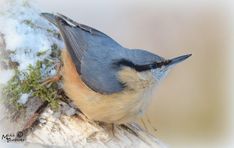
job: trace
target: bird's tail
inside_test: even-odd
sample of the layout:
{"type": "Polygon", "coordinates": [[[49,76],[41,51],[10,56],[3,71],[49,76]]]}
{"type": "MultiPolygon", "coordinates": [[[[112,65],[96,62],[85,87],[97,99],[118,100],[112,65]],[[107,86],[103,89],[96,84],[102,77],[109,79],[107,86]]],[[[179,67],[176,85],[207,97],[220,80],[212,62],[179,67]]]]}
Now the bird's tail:
{"type": "Polygon", "coordinates": [[[57,27],[59,28],[59,23],[62,22],[64,23],[62,24],[66,24],[70,26],[76,26],[87,31],[90,31],[86,28],[84,27],[88,27],[87,26],[80,24],[65,16],[59,13],[55,14],[57,15],[50,13],[41,13],[41,17],[42,16],[47,19],[47,20],[53,24],[57,27]]]}
{"type": "Polygon", "coordinates": [[[52,23],[57,27],[58,27],[57,21],[58,17],[59,16],[49,13],[41,13],[41,17],[42,16],[48,20],[48,21],[52,23]]]}
{"type": "Polygon", "coordinates": [[[47,19],[47,20],[53,24],[58,28],[61,30],[63,30],[63,27],[66,26],[75,26],[79,25],[79,24],[67,17],[63,15],[58,13],[59,14],[54,15],[56,14],[48,13],[41,13],[41,17],[42,16],[47,19]]]}
{"type": "Polygon", "coordinates": [[[78,73],[80,73],[81,58],[82,58],[85,48],[81,45],[83,45],[87,42],[81,42],[83,37],[82,36],[82,32],[80,28],[79,29],[79,24],[63,15],[59,14],[43,13],[41,13],[41,16],[45,17],[48,21],[55,25],[59,30],[61,35],[62,35],[64,41],[67,49],[75,64],[77,68],[78,73]],[[78,27],[73,27],[76,26],[78,27]]]}

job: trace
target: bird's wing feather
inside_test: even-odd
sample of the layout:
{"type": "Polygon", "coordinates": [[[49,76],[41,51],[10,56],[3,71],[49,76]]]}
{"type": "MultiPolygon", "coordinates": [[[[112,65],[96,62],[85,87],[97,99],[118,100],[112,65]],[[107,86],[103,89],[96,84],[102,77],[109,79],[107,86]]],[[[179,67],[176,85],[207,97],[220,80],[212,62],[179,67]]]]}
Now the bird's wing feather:
{"type": "Polygon", "coordinates": [[[58,27],[65,42],[68,51],[76,67],[78,73],[82,76],[82,80],[92,89],[97,92],[102,93],[114,93],[122,90],[122,85],[118,80],[114,72],[106,73],[111,63],[111,55],[108,54],[114,54],[108,50],[115,50],[124,48],[111,38],[105,34],[95,29],[85,25],[80,24],[60,14],[59,15],[55,15],[47,13],[43,13],[42,15],[47,18],[47,19],[58,27]],[[109,57],[109,59],[104,62],[104,59],[100,59],[104,56],[109,57]]]}

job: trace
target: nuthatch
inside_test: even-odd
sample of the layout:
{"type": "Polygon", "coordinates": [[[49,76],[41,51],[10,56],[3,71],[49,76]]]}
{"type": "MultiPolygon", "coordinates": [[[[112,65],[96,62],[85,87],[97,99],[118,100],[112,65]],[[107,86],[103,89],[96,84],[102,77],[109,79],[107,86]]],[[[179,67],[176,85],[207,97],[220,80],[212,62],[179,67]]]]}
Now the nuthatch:
{"type": "Polygon", "coordinates": [[[141,49],[130,49],[123,47],[114,40],[105,34],[95,29],[85,25],[80,24],[60,14],[56,15],[47,13],[42,13],[42,15],[55,25],[60,31],[65,43],[67,49],[62,51],[63,68],[62,72],[63,82],[63,88],[67,95],[88,118],[99,121],[118,124],[126,123],[133,120],[144,112],[150,100],[149,94],[155,86],[159,83],[161,79],[165,77],[171,67],[180,62],[188,58],[192,54],[185,55],[167,60],[157,55],[141,49]]]}

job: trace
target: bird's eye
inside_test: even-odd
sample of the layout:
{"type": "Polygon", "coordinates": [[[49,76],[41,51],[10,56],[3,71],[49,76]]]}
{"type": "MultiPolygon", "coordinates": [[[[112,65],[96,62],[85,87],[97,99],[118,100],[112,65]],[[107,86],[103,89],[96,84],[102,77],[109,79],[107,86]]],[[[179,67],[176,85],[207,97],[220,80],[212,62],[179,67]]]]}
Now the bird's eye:
{"type": "Polygon", "coordinates": [[[161,61],[160,63],[156,63],[156,68],[160,68],[164,65],[163,64],[161,61]]]}
{"type": "Polygon", "coordinates": [[[156,68],[161,68],[162,66],[166,66],[172,61],[168,60],[167,60],[160,62],[156,62],[155,64],[156,68]]]}

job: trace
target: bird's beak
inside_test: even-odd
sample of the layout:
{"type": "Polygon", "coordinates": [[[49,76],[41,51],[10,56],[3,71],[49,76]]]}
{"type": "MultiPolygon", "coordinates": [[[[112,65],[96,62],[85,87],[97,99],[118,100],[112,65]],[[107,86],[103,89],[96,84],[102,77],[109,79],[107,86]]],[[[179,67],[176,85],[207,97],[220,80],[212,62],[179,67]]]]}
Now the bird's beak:
{"type": "Polygon", "coordinates": [[[188,55],[184,55],[170,59],[167,66],[172,66],[177,64],[185,60],[191,56],[193,54],[186,54],[188,55]]]}

